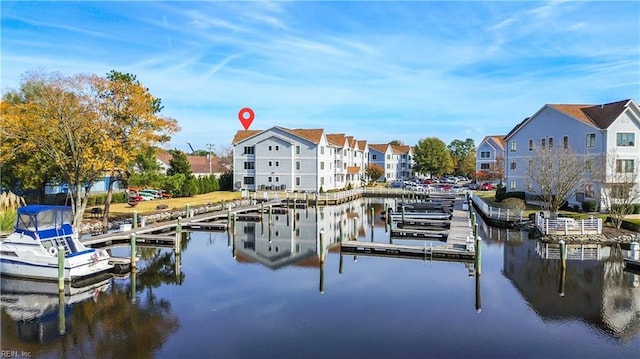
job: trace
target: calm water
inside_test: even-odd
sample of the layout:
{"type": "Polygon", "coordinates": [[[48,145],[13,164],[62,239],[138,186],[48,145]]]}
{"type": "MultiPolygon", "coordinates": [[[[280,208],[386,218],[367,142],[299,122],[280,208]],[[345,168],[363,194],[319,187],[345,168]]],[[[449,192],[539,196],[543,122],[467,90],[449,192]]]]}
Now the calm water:
{"type": "MultiPolygon", "coordinates": [[[[339,225],[342,221],[343,235],[371,241],[369,202],[353,202],[346,205],[298,211],[296,216],[274,215],[271,232],[267,223],[239,223],[235,241],[225,233],[193,233],[184,241],[182,253],[178,258],[171,249],[142,249],[143,261],[135,277],[111,278],[64,298],[63,324],[57,294],[7,294],[8,289],[34,291],[33,283],[2,281],[2,349],[5,357],[26,354],[36,358],[417,358],[433,357],[534,358],[600,357],[640,358],[640,277],[624,271],[620,248],[605,247],[589,251],[572,248],[571,255],[581,259],[593,256],[600,259],[569,260],[564,274],[557,259],[544,259],[555,252],[528,239],[526,233],[492,229],[483,225],[482,276],[473,277],[473,264],[347,255],[341,255],[335,245],[339,238],[339,225]]],[[[373,241],[389,242],[383,222],[376,217],[373,241]]],[[[113,253],[127,256],[128,250],[120,248],[113,253]]],[[[436,242],[412,241],[420,245],[435,245],[436,242]]],[[[375,204],[376,214],[383,206],[375,204]]]]}

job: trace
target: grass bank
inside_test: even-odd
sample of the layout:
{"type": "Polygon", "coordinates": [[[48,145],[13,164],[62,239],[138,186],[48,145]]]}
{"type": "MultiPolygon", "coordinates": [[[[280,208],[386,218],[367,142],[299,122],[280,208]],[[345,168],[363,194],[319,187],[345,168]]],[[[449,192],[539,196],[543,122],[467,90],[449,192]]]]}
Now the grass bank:
{"type": "MultiPolygon", "coordinates": [[[[219,203],[223,201],[229,201],[242,198],[240,192],[219,191],[198,195],[191,197],[185,197],[166,199],[139,202],[136,206],[132,207],[125,203],[119,203],[111,204],[110,209],[110,217],[117,217],[126,215],[130,215],[135,211],[142,215],[149,214],[162,211],[158,209],[158,205],[168,205],[164,210],[177,209],[183,209],[188,203],[191,207],[212,203],[219,203]]],[[[98,206],[88,207],[85,213],[85,217],[90,217],[91,208],[104,208],[104,206],[98,206]]]]}

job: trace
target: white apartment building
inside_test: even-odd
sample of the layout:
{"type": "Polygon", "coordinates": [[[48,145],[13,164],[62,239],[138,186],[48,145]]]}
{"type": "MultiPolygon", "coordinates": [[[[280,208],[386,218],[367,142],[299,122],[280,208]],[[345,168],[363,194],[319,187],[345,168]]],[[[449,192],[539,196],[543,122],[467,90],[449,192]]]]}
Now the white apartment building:
{"type": "MultiPolygon", "coordinates": [[[[632,100],[628,99],[616,102],[598,105],[556,104],[546,104],[531,117],[518,124],[505,138],[506,147],[505,170],[506,183],[508,191],[522,191],[535,193],[536,189],[528,182],[527,173],[529,160],[533,157],[535,147],[561,146],[570,148],[587,161],[599,161],[604,164],[612,160],[616,162],[615,171],[626,173],[635,171],[640,162],[640,147],[637,142],[640,136],[640,107],[632,100]],[[613,153],[616,158],[608,159],[613,153]]],[[[569,204],[578,204],[587,199],[601,200],[602,196],[602,178],[578,190],[575,196],[569,200],[569,204]]],[[[612,173],[607,173],[609,179],[612,173]]]]}
{"type": "Polygon", "coordinates": [[[361,186],[368,157],[368,147],[366,141],[359,141],[343,134],[326,134],[323,129],[290,129],[276,126],[266,130],[255,130],[237,131],[232,143],[234,147],[234,189],[242,188],[250,191],[265,190],[308,191],[315,192],[346,188],[349,184],[353,188],[361,186]]]}
{"type": "Polygon", "coordinates": [[[414,154],[413,147],[405,145],[377,144],[369,144],[369,163],[374,163],[384,169],[384,175],[379,180],[393,181],[398,180],[406,180],[413,177],[414,154]]]}

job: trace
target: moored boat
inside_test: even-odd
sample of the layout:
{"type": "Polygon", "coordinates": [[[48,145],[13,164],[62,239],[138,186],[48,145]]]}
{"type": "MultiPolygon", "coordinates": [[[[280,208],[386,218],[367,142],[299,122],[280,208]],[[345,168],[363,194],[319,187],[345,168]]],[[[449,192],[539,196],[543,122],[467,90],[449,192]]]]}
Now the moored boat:
{"type": "Polygon", "coordinates": [[[0,241],[0,271],[1,275],[43,280],[58,280],[58,248],[64,251],[64,281],[71,282],[92,277],[99,274],[113,271],[113,266],[109,263],[110,255],[104,250],[85,247],[79,240],[71,225],[72,212],[71,207],[63,206],[35,205],[29,205],[18,208],[18,214],[13,233],[0,241]]]}

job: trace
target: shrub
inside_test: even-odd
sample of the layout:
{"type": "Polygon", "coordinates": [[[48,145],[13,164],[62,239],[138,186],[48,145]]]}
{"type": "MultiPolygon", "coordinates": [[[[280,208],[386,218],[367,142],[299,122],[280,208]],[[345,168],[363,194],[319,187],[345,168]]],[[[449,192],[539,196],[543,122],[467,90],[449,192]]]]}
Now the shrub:
{"type": "Polygon", "coordinates": [[[96,203],[96,197],[91,196],[87,198],[87,206],[94,206],[96,203]]]}
{"type": "Polygon", "coordinates": [[[622,221],[621,228],[626,229],[631,231],[640,232],[640,224],[624,220],[626,221],[622,221]]]}
{"type": "Polygon", "coordinates": [[[524,202],[526,194],[524,191],[513,191],[511,192],[506,192],[504,195],[503,200],[509,198],[518,198],[523,200],[524,202]]]}
{"type": "Polygon", "coordinates": [[[523,210],[527,207],[524,200],[519,198],[511,197],[512,198],[507,198],[502,201],[502,208],[513,210],[523,210]]]}
{"type": "Polygon", "coordinates": [[[506,187],[498,187],[495,192],[495,199],[497,202],[501,202],[505,197],[506,193],[506,187]]]}
{"type": "Polygon", "coordinates": [[[112,194],[112,203],[123,203],[127,202],[127,197],[125,192],[117,192],[112,194]]]}
{"type": "Polygon", "coordinates": [[[323,186],[321,186],[319,190],[319,193],[325,193],[325,192],[323,188],[323,186]]]}
{"type": "Polygon", "coordinates": [[[586,200],[582,202],[582,210],[585,212],[593,212],[597,211],[598,205],[597,201],[593,200],[586,200]]]}

